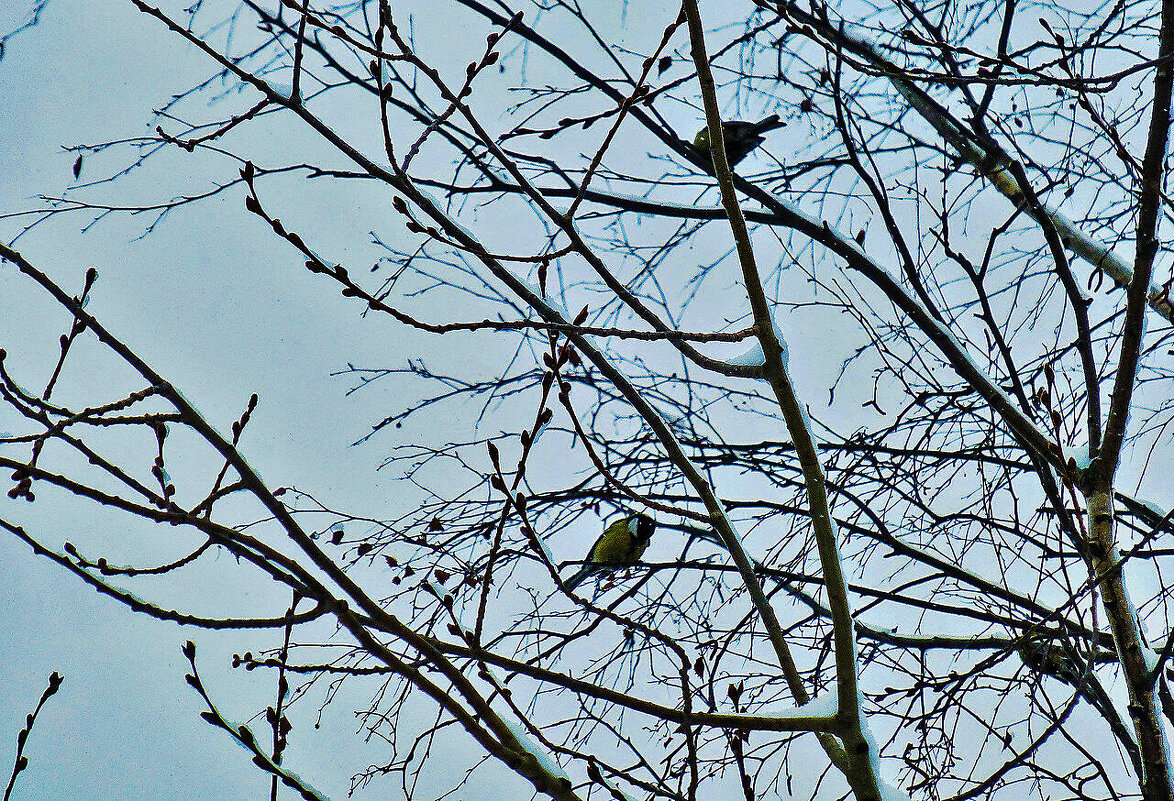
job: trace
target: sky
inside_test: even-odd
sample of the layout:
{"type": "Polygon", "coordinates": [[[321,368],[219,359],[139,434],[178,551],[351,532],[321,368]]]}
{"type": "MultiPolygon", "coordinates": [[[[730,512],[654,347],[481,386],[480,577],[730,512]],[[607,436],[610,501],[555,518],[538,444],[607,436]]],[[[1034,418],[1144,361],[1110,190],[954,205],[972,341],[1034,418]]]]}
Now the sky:
{"type": "MultiPolygon", "coordinates": [[[[392,366],[409,358],[468,359],[469,353],[372,315],[302,268],[301,258],[243,209],[238,189],[173,212],[153,227],[148,215],[112,215],[81,231],[93,218],[85,212],[58,215],[19,238],[15,248],[70,289],[78,288],[87,267],[100,272],[89,310],[165,375],[223,432],[239,416],[253,391],[261,397],[243,444],[250,463],[271,484],[309,489],[331,504],[377,518],[397,517],[414,502],[381,464],[397,435],[386,431],[373,445],[352,447],[382,417],[409,404],[419,387],[384,381],[352,394],[353,379],[333,374],[347,365],[392,366]]],[[[18,782],[15,799],[263,798],[269,782],[225,734],[199,721],[200,699],[183,681],[187,667],[179,648],[189,637],[198,640],[201,673],[228,717],[241,722],[272,701],[273,681],[227,668],[232,653],[276,642],[276,634],[243,635],[196,631],[133,614],[114,600],[101,596],[9,536],[0,541],[0,641],[14,644],[0,653],[0,742],[11,741],[55,670],[66,680],[42,712],[28,744],[31,763],[18,782]]],[[[59,195],[71,182],[75,156],[62,146],[141,135],[150,130],[152,109],[205,76],[210,66],[126,2],[51,1],[39,25],[10,40],[0,67],[0,215],[37,207],[39,195],[59,195]]],[[[326,188],[291,179],[285,210],[295,209],[328,259],[362,265],[378,257],[369,230],[394,242],[403,222],[389,222],[385,198],[352,186],[343,206],[326,188]]],[[[50,546],[73,541],[85,553],[114,540],[122,553],[102,552],[116,562],[177,555],[180,547],[103,510],[83,509],[40,485],[34,505],[0,498],[5,514],[13,507],[50,546]]],[[[337,766],[363,766],[379,759],[378,745],[364,748],[353,711],[368,699],[343,692],[316,730],[305,717],[296,719],[286,763],[333,798],[347,797],[350,774],[337,766]]],[[[67,318],[13,269],[0,269],[0,346],[8,349],[8,369],[33,386],[43,381],[67,318]]],[[[209,614],[237,608],[237,601],[278,615],[288,604],[287,596],[222,558],[176,586],[151,588],[180,605],[191,603],[209,614]]],[[[110,187],[110,197],[161,200],[214,185],[209,161],[169,152],[110,187]]],[[[72,359],[68,384],[112,391],[137,384],[109,360],[72,359]]],[[[802,387],[823,386],[840,361],[802,348],[790,360],[802,387]]],[[[512,797],[527,790],[516,778],[491,769],[471,799],[512,797]]],[[[296,130],[279,130],[280,138],[248,142],[252,153],[294,153],[314,148],[296,130]]],[[[81,178],[104,176],[122,155],[86,154],[81,178]]],[[[0,4],[0,32],[14,28],[27,4],[14,0],[0,4]]],[[[27,218],[0,216],[0,238],[9,241],[27,218]]],[[[0,432],[18,428],[9,406],[0,407],[0,432]]],[[[693,110],[677,109],[683,131],[698,124],[693,110]]],[[[444,18],[454,40],[464,41],[473,33],[444,18]]],[[[501,366],[511,354],[490,350],[476,355],[501,366]]],[[[469,744],[459,738],[439,744],[463,757],[469,744]]],[[[459,306],[433,308],[435,319],[458,318],[459,306]]],[[[399,797],[395,782],[386,782],[371,797],[399,797]]],[[[437,777],[436,792],[447,788],[449,777],[437,777]]]]}
{"type": "MultiPolygon", "coordinates": [[[[364,309],[303,267],[303,259],[244,209],[240,188],[157,219],[151,214],[97,216],[85,210],[61,214],[20,235],[13,247],[71,291],[79,291],[87,268],[100,274],[87,309],[170,381],[221,431],[228,431],[255,391],[261,399],[241,445],[251,466],[272,486],[295,487],[357,515],[395,519],[415,500],[381,463],[401,440],[391,428],[364,446],[353,446],[376,422],[417,398],[421,387],[410,380],[380,381],[355,393],[346,366],[397,367],[407,358],[462,362],[470,358],[462,343],[422,335],[364,309]]],[[[269,779],[228,736],[198,719],[204,707],[183,678],[188,666],[179,649],[194,638],[202,677],[228,719],[250,724],[263,742],[269,737],[265,721],[249,717],[273,702],[273,677],[228,668],[234,653],[279,645],[279,632],[232,634],[183,627],[138,615],[87,587],[10,536],[0,541],[0,641],[13,644],[0,652],[0,742],[12,742],[54,671],[65,681],[40,714],[26,748],[30,763],[17,782],[13,799],[268,798],[269,779]]],[[[49,1],[38,25],[8,40],[0,72],[0,236],[10,243],[46,198],[67,195],[77,154],[64,148],[140,136],[153,130],[153,110],[207,76],[211,65],[126,2],[49,1]]],[[[151,529],[38,486],[35,504],[0,496],[0,508],[59,551],[67,541],[114,564],[165,562],[186,552],[151,529]]],[[[285,764],[331,798],[347,798],[352,773],[388,758],[378,739],[366,744],[355,711],[370,705],[366,692],[341,689],[315,728],[320,698],[310,698],[295,717],[285,764]]],[[[372,231],[394,246],[404,230],[382,194],[351,185],[341,206],[332,188],[291,178],[282,213],[296,216],[327,259],[369,265],[385,251],[371,242],[372,231]]],[[[0,338],[9,371],[27,386],[43,386],[69,319],[31,282],[6,265],[0,272],[0,338]]],[[[201,613],[282,614],[289,596],[221,556],[193,574],[139,586],[144,595],[201,613]]],[[[87,196],[125,203],[164,202],[181,193],[211,190],[227,163],[168,151],[87,196]]],[[[125,367],[101,355],[82,338],[66,369],[57,400],[84,404],[141,386],[125,367]]],[[[466,764],[470,745],[464,734],[438,738],[436,765],[454,765],[452,773],[425,772],[414,797],[434,797],[449,789],[466,764]]],[[[518,777],[491,764],[479,770],[469,799],[519,797],[530,790],[518,777]]],[[[292,152],[322,153],[296,128],[249,141],[249,153],[293,159],[292,152]]],[[[126,163],[126,150],[84,154],[81,181],[104,177],[126,163]]],[[[477,359],[489,374],[504,368],[514,351],[478,346],[477,359]]],[[[24,21],[25,3],[0,3],[0,33],[24,21]]],[[[368,797],[404,797],[397,778],[371,784],[368,797]]],[[[441,298],[428,307],[437,319],[457,318],[464,308],[441,298]]],[[[441,416],[430,423],[437,438],[467,427],[441,416]]],[[[0,409],[0,433],[21,428],[7,404],[0,409]]],[[[408,706],[405,719],[426,726],[434,710],[408,706]]],[[[445,34],[465,43],[473,32],[448,19],[445,34]]],[[[211,459],[195,467],[215,471],[220,464],[211,459]]]]}
{"type": "MultiPolygon", "coordinates": [[[[413,346],[414,338],[381,319],[359,320],[357,305],[328,292],[242,208],[241,192],[171,215],[145,238],[146,218],[111,217],[81,234],[82,217],[66,215],[34,229],[14,246],[74,292],[91,265],[101,274],[89,308],[179,387],[223,431],[240,415],[254,390],[262,399],[245,442],[250,463],[273,484],[311,488],[325,499],[369,513],[402,513],[391,477],[376,470],[384,454],[382,447],[350,447],[388,407],[403,402],[385,385],[346,398],[350,380],[329,375],[351,361],[384,365],[386,353],[413,346]]],[[[180,647],[189,637],[198,640],[202,677],[224,702],[224,714],[240,722],[272,701],[273,681],[227,669],[232,654],[278,635],[224,635],[153,621],[99,595],[10,537],[0,537],[0,658],[0,742],[11,743],[54,670],[66,677],[61,689],[42,711],[29,740],[30,765],[17,782],[14,799],[266,798],[268,781],[229,736],[199,721],[200,699],[186,684],[180,647]]],[[[38,195],[61,193],[70,182],[74,156],[61,147],[146,133],[151,110],[201,77],[208,67],[128,4],[53,1],[38,26],[10,40],[0,67],[0,214],[36,207],[38,195]]],[[[55,348],[65,317],[7,264],[0,272],[0,345],[8,349],[8,368],[32,384],[45,381],[43,358],[55,348]]],[[[51,546],[119,541],[127,561],[176,550],[120,519],[62,502],[45,486],[37,501],[16,513],[51,546]]],[[[335,798],[346,797],[349,777],[337,764],[365,765],[370,758],[350,735],[341,743],[309,726],[293,731],[288,759],[316,786],[335,798]]],[[[220,600],[244,598],[278,614],[289,604],[285,594],[241,575],[227,559],[180,588],[201,610],[215,610],[220,600]]],[[[133,176],[111,196],[167,198],[186,180],[201,181],[191,166],[173,158],[149,175],[133,176]]],[[[128,382],[126,371],[73,359],[67,378],[103,392],[128,382]]],[[[0,30],[10,30],[21,17],[23,2],[0,3],[0,30]]],[[[337,705],[337,731],[352,733],[357,725],[348,712],[362,700],[337,705]]],[[[22,219],[0,220],[0,237],[10,242],[22,219]]],[[[88,155],[82,177],[101,173],[102,157],[88,155]]],[[[18,427],[8,406],[0,411],[0,432],[18,427]]],[[[0,763],[16,756],[9,747],[0,751],[0,763]]],[[[17,503],[3,496],[5,514],[17,503]]]]}

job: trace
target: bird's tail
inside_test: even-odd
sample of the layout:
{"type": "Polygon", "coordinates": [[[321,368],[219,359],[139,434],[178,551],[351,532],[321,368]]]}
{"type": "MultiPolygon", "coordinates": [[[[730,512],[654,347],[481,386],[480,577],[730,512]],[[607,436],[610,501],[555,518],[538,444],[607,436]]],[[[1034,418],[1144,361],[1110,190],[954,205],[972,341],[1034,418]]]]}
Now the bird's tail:
{"type": "Polygon", "coordinates": [[[784,126],[786,123],[780,120],[778,114],[773,114],[755,123],[752,130],[754,134],[760,134],[773,129],[784,126]]]}
{"type": "Polygon", "coordinates": [[[593,571],[594,566],[590,564],[585,564],[565,582],[566,591],[572,591],[588,577],[593,571]]]}

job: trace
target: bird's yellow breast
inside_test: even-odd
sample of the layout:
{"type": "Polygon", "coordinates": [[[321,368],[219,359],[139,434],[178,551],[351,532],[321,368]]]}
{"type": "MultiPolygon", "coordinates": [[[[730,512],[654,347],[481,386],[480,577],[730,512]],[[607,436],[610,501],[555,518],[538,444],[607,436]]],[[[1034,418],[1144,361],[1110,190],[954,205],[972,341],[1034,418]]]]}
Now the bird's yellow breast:
{"type": "Polygon", "coordinates": [[[647,542],[638,542],[634,540],[627,520],[620,520],[609,526],[596,544],[591,555],[591,561],[606,564],[626,565],[636,561],[647,547],[647,542]]]}

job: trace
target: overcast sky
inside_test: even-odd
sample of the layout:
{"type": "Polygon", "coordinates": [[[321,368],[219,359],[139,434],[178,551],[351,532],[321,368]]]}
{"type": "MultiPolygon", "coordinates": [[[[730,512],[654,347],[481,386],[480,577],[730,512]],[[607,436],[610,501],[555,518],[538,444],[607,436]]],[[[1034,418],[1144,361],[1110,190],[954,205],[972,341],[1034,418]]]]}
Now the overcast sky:
{"type": "MultiPolygon", "coordinates": [[[[353,380],[331,374],[347,365],[395,367],[408,357],[469,359],[466,353],[378,317],[361,318],[362,308],[302,268],[302,259],[242,208],[241,190],[172,212],[144,237],[153,217],[115,214],[82,232],[94,215],[81,212],[57,216],[19,238],[15,248],[71,290],[79,290],[85,269],[96,266],[101,276],[88,309],[174,383],[223,432],[239,417],[253,391],[261,398],[241,450],[270,485],[296,486],[353,513],[393,519],[414,501],[380,464],[397,441],[390,430],[369,446],[351,447],[381,418],[407,404],[419,388],[386,382],[348,396],[353,380]]],[[[18,783],[15,799],[262,798],[269,781],[225,734],[199,721],[200,699],[186,684],[180,646],[190,637],[198,641],[202,674],[229,717],[239,721],[274,700],[270,678],[227,669],[232,652],[277,643],[277,634],[217,634],[154,621],[94,592],[11,537],[0,537],[0,641],[11,644],[0,651],[0,742],[11,742],[54,670],[66,681],[41,714],[28,746],[32,762],[18,783]]],[[[141,135],[150,130],[152,109],[207,76],[211,66],[125,1],[51,0],[40,25],[10,40],[0,67],[0,215],[40,207],[39,195],[60,195],[71,182],[75,156],[61,147],[141,135]]],[[[331,259],[366,266],[379,255],[367,232],[394,239],[403,221],[390,222],[385,199],[351,186],[344,206],[324,188],[299,179],[287,202],[315,232],[314,243],[331,259]]],[[[335,799],[348,795],[350,771],[386,756],[362,745],[353,713],[368,699],[344,696],[328,708],[320,731],[296,717],[286,764],[335,799]]],[[[123,557],[179,555],[156,531],[63,500],[42,484],[36,504],[0,499],[51,546],[119,542],[123,557]]],[[[9,370],[34,386],[43,381],[68,320],[29,280],[0,267],[0,347],[7,348],[9,370]]],[[[288,604],[286,593],[248,577],[223,557],[176,587],[152,588],[208,614],[238,610],[241,599],[264,614],[279,614],[288,604]]],[[[165,201],[178,192],[210,188],[207,162],[171,151],[109,188],[108,198],[165,201]]],[[[72,359],[68,383],[113,392],[139,384],[107,362],[72,359]]],[[[840,363],[814,348],[800,348],[790,359],[801,389],[825,385],[840,363]]],[[[518,779],[493,768],[477,775],[501,780],[460,794],[467,799],[506,798],[529,791],[518,779]]],[[[313,148],[291,130],[287,138],[251,142],[256,153],[313,148]]],[[[124,152],[86,156],[81,179],[106,175],[124,152]]],[[[23,0],[0,1],[0,34],[17,26],[29,4],[23,0]]],[[[10,241],[30,217],[0,218],[0,239],[10,241]]],[[[0,405],[0,432],[19,429],[10,407],[0,405]]],[[[674,108],[683,132],[698,124],[692,110],[674,108]]],[[[379,783],[370,797],[398,797],[396,782],[379,783]]],[[[454,26],[449,35],[462,42],[471,34],[448,18],[432,23],[454,26]]],[[[491,349],[476,354],[487,363],[510,358],[491,349]]],[[[459,311],[438,307],[434,319],[457,319],[459,311]]],[[[437,777],[435,793],[448,788],[452,777],[437,777]]],[[[823,402],[826,389],[806,395],[814,405],[823,402]]],[[[0,776],[9,752],[0,749],[0,776]]],[[[470,746],[458,739],[462,760],[470,746]]]]}
{"type": "MultiPolygon", "coordinates": [[[[249,460],[273,484],[296,485],[353,510],[391,516],[400,512],[390,476],[376,471],[385,449],[350,447],[386,409],[400,402],[384,386],[345,399],[348,379],[328,377],[348,360],[389,366],[388,352],[413,346],[413,338],[381,319],[361,321],[358,307],[327,291],[242,208],[241,192],[171,215],[144,239],[148,218],[112,217],[81,235],[82,215],[58,217],[20,239],[15,247],[71,290],[79,290],[85,269],[96,266],[101,276],[89,309],[158,368],[223,431],[243,410],[252,391],[262,397],[245,445],[249,460]]],[[[96,593],[6,535],[0,543],[0,709],[0,760],[11,760],[15,736],[54,670],[66,676],[63,686],[42,712],[27,747],[32,762],[17,784],[14,799],[266,798],[268,782],[230,738],[199,720],[200,699],[185,683],[181,644],[193,635],[200,644],[202,675],[237,721],[272,702],[273,681],[227,668],[231,654],[252,643],[276,644],[276,635],[222,635],[149,620],[96,593]]],[[[38,194],[59,194],[69,185],[74,157],[61,146],[144,134],[153,109],[204,76],[210,68],[127,3],[53,0],[39,26],[12,39],[0,67],[0,214],[35,208],[38,194]]],[[[0,272],[0,347],[7,347],[9,368],[30,383],[42,382],[65,317],[7,264],[0,272]]],[[[363,700],[332,706],[321,731],[299,726],[291,735],[290,766],[334,798],[346,797],[350,773],[337,766],[362,767],[379,754],[360,752],[352,712],[363,700]]],[[[126,520],[61,503],[47,487],[38,487],[38,501],[17,513],[51,545],[118,540],[130,555],[160,547],[147,532],[128,529],[126,520]]],[[[278,614],[290,600],[269,586],[242,585],[230,560],[220,560],[191,591],[199,609],[216,611],[217,592],[278,614]]],[[[111,187],[109,197],[167,199],[175,192],[208,185],[200,175],[183,175],[183,160],[170,159],[146,177],[132,176],[128,188],[111,187]]],[[[26,10],[23,0],[0,3],[0,31],[11,30],[26,10]]],[[[122,386],[128,375],[98,372],[86,379],[104,390],[122,386]]],[[[9,242],[23,222],[18,218],[0,221],[0,237],[9,242]]],[[[0,408],[0,432],[19,427],[8,406],[0,408]]],[[[360,228],[358,224],[338,236],[339,258],[360,228]]],[[[88,158],[82,178],[101,174],[101,157],[88,158]]],[[[395,798],[395,782],[385,782],[375,795],[395,798]]],[[[346,210],[325,210],[347,220],[346,210]]],[[[70,369],[86,370],[77,358],[70,369]]]]}

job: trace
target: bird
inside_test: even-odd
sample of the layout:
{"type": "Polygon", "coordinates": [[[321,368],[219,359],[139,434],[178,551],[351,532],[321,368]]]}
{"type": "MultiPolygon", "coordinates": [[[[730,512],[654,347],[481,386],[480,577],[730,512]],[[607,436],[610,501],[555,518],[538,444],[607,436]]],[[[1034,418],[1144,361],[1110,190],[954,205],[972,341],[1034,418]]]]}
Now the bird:
{"type": "Polygon", "coordinates": [[[643,514],[632,514],[614,521],[607,526],[591,548],[582,567],[564,583],[568,591],[575,589],[590,574],[636,564],[647,547],[657,524],[652,518],[643,514]]]}
{"type": "MultiPolygon", "coordinates": [[[[727,121],[722,123],[723,135],[728,163],[732,168],[766,140],[763,133],[785,125],[775,113],[757,122],[737,121],[727,121]]],[[[693,147],[708,159],[711,159],[709,130],[707,126],[698,131],[693,141],[693,147]]]]}

